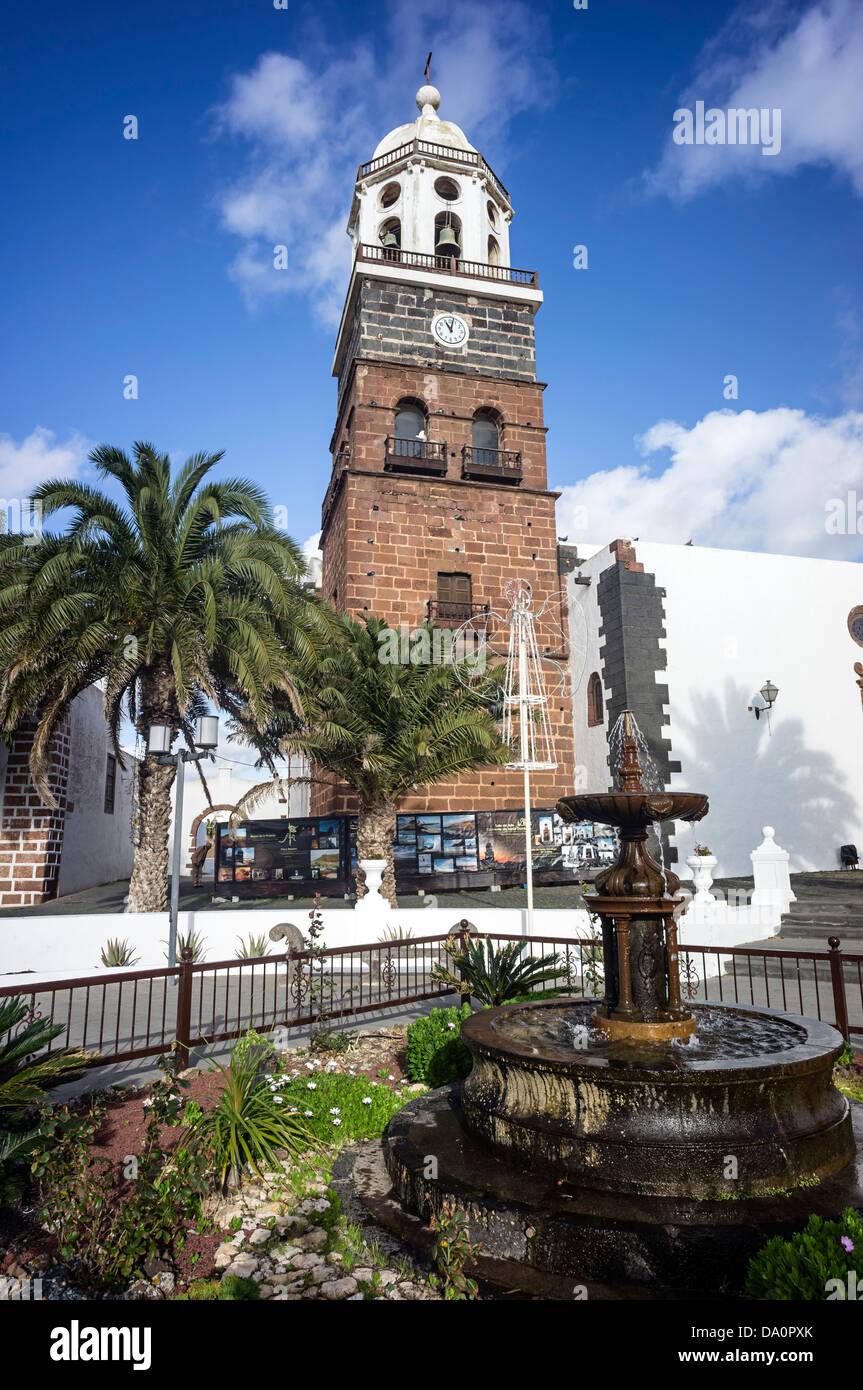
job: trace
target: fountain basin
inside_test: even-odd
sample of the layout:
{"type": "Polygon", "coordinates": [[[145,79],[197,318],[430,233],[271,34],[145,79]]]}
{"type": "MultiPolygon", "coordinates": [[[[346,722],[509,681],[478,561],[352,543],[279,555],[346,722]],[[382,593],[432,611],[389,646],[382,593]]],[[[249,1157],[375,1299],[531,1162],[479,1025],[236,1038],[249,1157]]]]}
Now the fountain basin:
{"type": "Polygon", "coordinates": [[[832,1085],[832,1068],[844,1044],[840,1033],[821,1022],[751,1006],[695,1005],[696,1037],[688,1042],[670,1043],[608,1039],[591,1028],[594,1004],[585,1000],[551,1000],[481,1011],[462,1023],[461,1036],[475,1059],[461,1096],[461,1118],[467,1132],[510,1166],[543,1174],[563,1186],[646,1196],[713,1198],[782,1191],[836,1174],[852,1160],[854,1147],[847,1099],[832,1085]]]}

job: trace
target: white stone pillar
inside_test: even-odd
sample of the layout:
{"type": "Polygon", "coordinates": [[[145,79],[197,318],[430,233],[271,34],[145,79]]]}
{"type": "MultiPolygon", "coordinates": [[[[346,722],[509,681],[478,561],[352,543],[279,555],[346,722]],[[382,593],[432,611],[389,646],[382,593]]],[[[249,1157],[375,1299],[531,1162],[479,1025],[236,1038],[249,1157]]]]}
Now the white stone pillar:
{"type": "Polygon", "coordinates": [[[750,855],[753,868],[754,887],[752,905],[759,919],[768,925],[778,925],[782,915],[788,911],[790,903],[796,900],[790,882],[789,854],[775,842],[775,829],[771,826],[762,827],[763,841],[750,855]]]}

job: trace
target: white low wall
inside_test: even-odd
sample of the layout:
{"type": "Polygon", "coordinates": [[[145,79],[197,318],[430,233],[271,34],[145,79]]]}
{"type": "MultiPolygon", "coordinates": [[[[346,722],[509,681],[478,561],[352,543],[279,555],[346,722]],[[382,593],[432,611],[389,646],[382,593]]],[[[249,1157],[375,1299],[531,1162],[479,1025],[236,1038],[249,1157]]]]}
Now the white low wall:
{"type": "MultiPolygon", "coordinates": [[[[140,958],[137,969],[165,967],[169,921],[166,914],[119,914],[15,917],[0,922],[0,985],[30,985],[46,980],[99,972],[100,950],[109,937],[129,941],[140,958]]],[[[410,932],[413,938],[444,935],[456,927],[464,914],[457,909],[410,909],[384,911],[374,918],[345,909],[322,910],[325,946],[334,947],[375,943],[390,927],[410,932]]],[[[191,929],[205,937],[206,960],[212,962],[235,958],[239,946],[238,937],[268,933],[273,926],[290,922],[307,935],[309,924],[307,911],[251,908],[222,911],[179,912],[178,931],[184,935],[191,929]]],[[[584,910],[544,910],[534,911],[534,935],[574,938],[590,934],[590,918],[584,910]]],[[[505,908],[470,911],[469,920],[480,932],[527,936],[527,910],[505,908]]],[[[269,954],[281,955],[281,947],[274,942],[269,954]]]]}

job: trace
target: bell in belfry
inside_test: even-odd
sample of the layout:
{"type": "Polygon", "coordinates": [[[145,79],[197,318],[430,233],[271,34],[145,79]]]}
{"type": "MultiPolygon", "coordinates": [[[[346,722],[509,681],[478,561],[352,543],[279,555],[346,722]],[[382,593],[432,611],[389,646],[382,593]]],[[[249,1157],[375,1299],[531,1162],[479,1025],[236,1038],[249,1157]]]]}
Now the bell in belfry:
{"type": "Polygon", "coordinates": [[[385,232],[381,238],[381,243],[384,249],[388,251],[393,251],[399,249],[399,242],[394,230],[391,228],[385,232]]]}
{"type": "Polygon", "coordinates": [[[445,225],[442,229],[436,247],[436,254],[440,256],[453,257],[457,256],[460,250],[454,229],[449,225],[445,225]]]}

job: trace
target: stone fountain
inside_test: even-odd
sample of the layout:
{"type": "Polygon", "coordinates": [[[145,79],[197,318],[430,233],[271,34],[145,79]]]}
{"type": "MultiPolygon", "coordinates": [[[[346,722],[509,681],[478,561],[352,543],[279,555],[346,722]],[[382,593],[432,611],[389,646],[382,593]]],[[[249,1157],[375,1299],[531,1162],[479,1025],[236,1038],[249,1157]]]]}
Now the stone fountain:
{"type": "Polygon", "coordinates": [[[576,996],[478,1011],[462,1024],[461,1036],[474,1057],[464,1085],[441,1088],[410,1103],[392,1120],[379,1152],[366,1156],[355,1175],[357,1191],[379,1219],[420,1244],[427,1244],[429,1219],[447,1203],[468,1211],[472,1238],[482,1242],[484,1275],[550,1296],[571,1296],[572,1283],[725,1292],[740,1288],[747,1259],[770,1235],[804,1224],[812,1210],[830,1216],[863,1201],[849,1102],[832,1084],[832,1069],[844,1043],[838,1031],[812,1019],[749,1006],[682,1002],[675,915],[680,880],[651,857],[646,844],[650,825],[671,820],[699,821],[708,811],[706,795],[644,791],[630,719],[626,715],[618,791],[564,797],[557,810],[568,821],[596,820],[619,828],[617,861],[597,877],[591,904],[602,921],[605,996],[599,1001],[576,996]]]}

